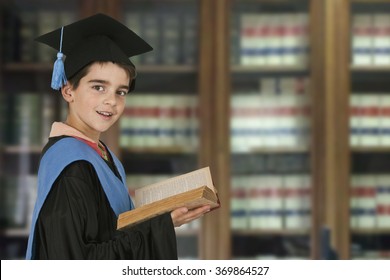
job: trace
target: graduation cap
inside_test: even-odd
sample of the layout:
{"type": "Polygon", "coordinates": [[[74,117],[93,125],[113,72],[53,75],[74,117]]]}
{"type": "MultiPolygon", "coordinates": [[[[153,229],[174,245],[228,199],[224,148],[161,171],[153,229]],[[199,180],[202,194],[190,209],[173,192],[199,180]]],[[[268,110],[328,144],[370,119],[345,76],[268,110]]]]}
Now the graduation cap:
{"type": "MultiPolygon", "coordinates": [[[[126,26],[114,19],[104,14],[98,14],[62,27],[46,34],[40,36],[35,40],[58,50],[57,59],[54,65],[52,80],[52,88],[57,90],[79,71],[93,61],[108,61],[130,65],[135,68],[129,57],[141,54],[152,50],[153,48],[141,38],[126,26]],[[63,63],[63,53],[67,57],[63,63]]],[[[134,78],[130,86],[130,91],[134,90],[135,80],[134,78]]]]}

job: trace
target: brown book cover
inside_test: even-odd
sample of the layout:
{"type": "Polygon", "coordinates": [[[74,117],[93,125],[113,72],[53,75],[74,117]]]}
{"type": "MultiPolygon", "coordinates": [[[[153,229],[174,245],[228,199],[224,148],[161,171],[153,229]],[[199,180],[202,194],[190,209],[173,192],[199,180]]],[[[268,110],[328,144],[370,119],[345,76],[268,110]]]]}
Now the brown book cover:
{"type": "Polygon", "coordinates": [[[140,188],[135,191],[135,209],[125,212],[119,215],[117,223],[117,229],[122,230],[130,227],[136,224],[161,214],[172,211],[177,208],[185,206],[191,209],[204,205],[210,205],[212,209],[220,206],[217,192],[213,185],[209,167],[205,167],[167,180],[140,188]]]}

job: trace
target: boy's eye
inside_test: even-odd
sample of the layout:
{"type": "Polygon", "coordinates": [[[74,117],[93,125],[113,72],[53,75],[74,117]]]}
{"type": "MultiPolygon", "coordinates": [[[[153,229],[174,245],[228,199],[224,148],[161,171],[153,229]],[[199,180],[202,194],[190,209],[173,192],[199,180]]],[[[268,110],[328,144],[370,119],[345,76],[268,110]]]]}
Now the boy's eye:
{"type": "Polygon", "coordinates": [[[127,95],[128,92],[124,90],[121,90],[117,92],[118,95],[123,96],[127,95]]]}
{"type": "Polygon", "coordinates": [[[94,88],[94,89],[98,91],[104,91],[104,87],[99,85],[96,85],[92,87],[94,88]]]}

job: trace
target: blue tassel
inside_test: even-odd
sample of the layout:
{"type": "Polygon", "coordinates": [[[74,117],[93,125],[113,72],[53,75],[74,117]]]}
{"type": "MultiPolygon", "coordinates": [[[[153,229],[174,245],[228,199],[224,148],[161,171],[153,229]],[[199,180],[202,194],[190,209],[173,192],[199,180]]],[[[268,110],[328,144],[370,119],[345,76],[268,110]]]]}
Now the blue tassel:
{"type": "Polygon", "coordinates": [[[64,85],[65,85],[67,81],[65,73],[63,58],[62,47],[63,32],[63,28],[62,26],[61,33],[60,49],[57,54],[57,58],[54,64],[53,69],[52,77],[51,86],[53,89],[58,90],[64,85]]]}

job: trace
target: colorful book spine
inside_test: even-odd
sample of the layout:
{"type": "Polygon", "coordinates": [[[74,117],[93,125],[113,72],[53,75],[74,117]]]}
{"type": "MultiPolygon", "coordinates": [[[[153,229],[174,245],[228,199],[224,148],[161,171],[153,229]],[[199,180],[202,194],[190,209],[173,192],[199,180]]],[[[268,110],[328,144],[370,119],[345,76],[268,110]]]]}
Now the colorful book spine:
{"type": "Polygon", "coordinates": [[[310,226],[310,214],[311,210],[310,195],[310,187],[308,176],[295,174],[283,176],[284,200],[284,208],[285,228],[292,229],[308,229],[310,226]]]}
{"type": "Polygon", "coordinates": [[[351,147],[356,147],[360,145],[361,125],[362,112],[362,108],[361,95],[359,94],[351,94],[350,97],[350,117],[349,115],[350,135],[349,139],[351,147]]]}
{"type": "MultiPolygon", "coordinates": [[[[197,96],[195,95],[190,95],[186,98],[188,98],[189,116],[189,127],[188,136],[189,140],[188,143],[190,144],[189,149],[191,151],[197,151],[199,148],[199,100],[197,96]]],[[[186,147],[188,147],[187,144],[186,147]]]]}
{"type": "Polygon", "coordinates": [[[156,147],[159,145],[158,132],[158,128],[160,124],[158,117],[159,113],[160,99],[154,94],[143,94],[142,96],[140,95],[137,96],[138,99],[136,103],[139,107],[136,110],[139,114],[133,117],[140,119],[133,119],[134,122],[139,123],[138,131],[136,133],[140,134],[139,140],[136,143],[137,146],[146,148],[151,147],[156,147]]]}
{"type": "Polygon", "coordinates": [[[231,114],[230,118],[231,136],[231,147],[232,151],[239,152],[247,152],[247,147],[245,134],[244,127],[245,120],[246,120],[243,107],[242,96],[237,94],[231,96],[231,114]]]}
{"type": "Polygon", "coordinates": [[[390,175],[383,175],[378,175],[377,181],[376,192],[376,207],[377,213],[376,220],[377,218],[376,224],[378,228],[383,229],[390,229],[390,175]]]}
{"type": "Polygon", "coordinates": [[[269,191],[268,188],[267,179],[265,175],[258,175],[252,180],[252,184],[247,184],[249,185],[248,190],[248,195],[249,195],[248,199],[249,211],[248,210],[249,218],[249,229],[263,229],[267,228],[267,213],[269,213],[267,203],[267,199],[269,191]]]}
{"type": "Polygon", "coordinates": [[[379,142],[380,146],[385,146],[389,147],[390,145],[390,94],[386,93],[387,94],[382,94],[379,99],[379,135],[380,139],[379,142]]]}
{"type": "Polygon", "coordinates": [[[371,14],[357,14],[353,16],[352,23],[352,61],[353,65],[372,65],[372,53],[373,45],[372,26],[373,18],[371,14]]]}
{"type": "Polygon", "coordinates": [[[299,78],[263,78],[261,81],[260,92],[238,92],[232,95],[231,102],[231,146],[233,152],[248,152],[256,149],[281,147],[298,148],[307,148],[309,144],[310,128],[310,118],[309,95],[306,91],[307,79],[299,78]]]}
{"type": "Polygon", "coordinates": [[[379,108],[379,96],[374,94],[368,94],[360,96],[361,106],[361,111],[360,124],[361,126],[359,130],[361,132],[360,139],[360,146],[379,146],[379,127],[380,123],[379,108]]]}
{"type": "Polygon", "coordinates": [[[277,115],[278,121],[278,137],[280,146],[285,147],[298,147],[300,144],[299,140],[300,128],[299,107],[298,100],[296,95],[292,93],[282,91],[278,100],[278,111],[277,115]]]}
{"type": "Polygon", "coordinates": [[[352,225],[350,226],[356,226],[356,228],[376,228],[376,213],[377,209],[376,200],[376,186],[377,177],[374,175],[353,175],[354,180],[350,181],[355,185],[352,185],[352,196],[353,200],[351,203],[353,208],[351,209],[352,225]]]}
{"type": "Polygon", "coordinates": [[[261,37],[265,37],[265,33],[267,29],[265,21],[260,17],[256,14],[245,14],[241,16],[240,43],[240,59],[241,65],[265,65],[265,56],[261,52],[261,50],[265,49],[265,39],[259,40],[261,37]]]}
{"type": "Polygon", "coordinates": [[[386,229],[390,228],[390,176],[387,174],[367,174],[363,175],[359,174],[353,174],[351,178],[350,220],[350,225],[352,229],[386,229]]]}
{"type": "Polygon", "coordinates": [[[383,13],[378,14],[374,14],[373,17],[373,58],[373,65],[390,65],[390,15],[383,13]]]}
{"type": "Polygon", "coordinates": [[[267,192],[268,196],[267,199],[267,203],[266,224],[266,228],[273,229],[283,229],[283,224],[284,206],[283,185],[282,176],[274,175],[269,175],[266,180],[268,190],[267,192]]]}
{"type": "Polygon", "coordinates": [[[352,61],[353,65],[362,66],[383,66],[390,65],[390,41],[389,37],[390,33],[390,19],[389,15],[381,12],[377,13],[360,13],[353,16],[352,25],[352,40],[351,44],[352,52],[352,61]]]}
{"type": "Polygon", "coordinates": [[[245,176],[235,176],[232,178],[231,193],[231,229],[249,229],[248,221],[249,223],[248,216],[248,196],[247,192],[249,188],[250,184],[245,176]]]}
{"type": "Polygon", "coordinates": [[[129,96],[126,100],[126,105],[123,116],[120,121],[120,146],[131,148],[179,148],[184,151],[189,152],[196,150],[198,143],[198,129],[197,100],[196,96],[187,95],[143,93],[144,94],[136,94],[129,96]]]}
{"type": "Polygon", "coordinates": [[[268,38],[266,38],[267,43],[267,51],[268,55],[266,57],[266,64],[274,66],[280,66],[283,61],[284,52],[282,46],[282,40],[284,35],[283,22],[281,21],[281,17],[277,17],[274,15],[266,15],[267,18],[269,31],[268,38]]]}
{"type": "Polygon", "coordinates": [[[281,23],[280,24],[280,32],[279,32],[281,39],[280,54],[282,57],[281,65],[306,66],[308,62],[309,47],[308,36],[309,38],[308,29],[309,19],[308,14],[304,13],[288,13],[284,14],[279,17],[281,23]]]}
{"type": "Polygon", "coordinates": [[[263,108],[263,112],[264,132],[263,136],[264,140],[264,147],[275,147],[280,146],[280,138],[278,134],[279,124],[278,118],[279,110],[279,100],[282,93],[280,79],[269,78],[269,79],[266,78],[261,81],[261,103],[263,108]]]}
{"type": "Polygon", "coordinates": [[[283,228],[283,210],[282,185],[280,176],[266,175],[255,176],[249,192],[249,225],[251,229],[279,229],[283,228]]]}
{"type": "Polygon", "coordinates": [[[309,229],[311,224],[311,199],[310,194],[311,186],[310,175],[289,173],[281,175],[241,175],[233,176],[232,180],[231,199],[231,225],[233,229],[257,229],[261,230],[298,229],[309,229]]]}
{"type": "Polygon", "coordinates": [[[175,116],[174,123],[175,123],[174,128],[175,132],[173,142],[174,140],[174,146],[185,147],[187,151],[192,151],[191,146],[191,119],[190,121],[191,115],[191,108],[190,99],[187,94],[173,97],[175,100],[173,110],[175,111],[174,116],[175,116]]]}
{"type": "Polygon", "coordinates": [[[360,175],[353,174],[351,177],[350,181],[351,185],[350,198],[350,221],[349,221],[351,229],[357,229],[358,227],[359,215],[360,217],[361,213],[359,206],[360,188],[359,183],[360,179],[360,175]]]}
{"type": "Polygon", "coordinates": [[[249,151],[257,147],[261,147],[263,139],[264,138],[260,136],[263,134],[262,124],[260,120],[259,115],[264,108],[261,104],[261,95],[257,94],[250,93],[240,96],[240,102],[241,106],[240,111],[241,120],[239,128],[239,131],[241,131],[242,141],[241,150],[249,151]]]}
{"type": "Polygon", "coordinates": [[[390,131],[389,127],[390,123],[390,108],[389,106],[390,98],[388,93],[369,93],[363,94],[364,93],[355,94],[357,93],[351,95],[350,100],[350,145],[353,147],[358,147],[360,146],[367,147],[390,146],[390,131]]]}
{"type": "Polygon", "coordinates": [[[159,145],[162,147],[173,147],[175,144],[176,131],[175,126],[176,113],[175,108],[175,99],[171,97],[166,98],[160,98],[160,104],[158,118],[159,124],[158,137],[159,145]]]}
{"type": "Polygon", "coordinates": [[[284,13],[272,14],[242,13],[240,23],[240,65],[267,66],[296,65],[301,66],[307,64],[308,52],[308,18],[307,14],[301,13],[288,14],[284,13]]]}
{"type": "Polygon", "coordinates": [[[131,95],[126,98],[126,104],[123,115],[120,121],[120,147],[128,147],[139,148],[143,146],[143,138],[140,130],[144,127],[143,120],[141,114],[141,105],[143,103],[139,95],[131,95]]]}

